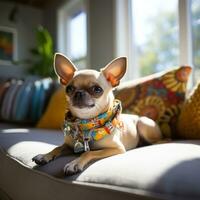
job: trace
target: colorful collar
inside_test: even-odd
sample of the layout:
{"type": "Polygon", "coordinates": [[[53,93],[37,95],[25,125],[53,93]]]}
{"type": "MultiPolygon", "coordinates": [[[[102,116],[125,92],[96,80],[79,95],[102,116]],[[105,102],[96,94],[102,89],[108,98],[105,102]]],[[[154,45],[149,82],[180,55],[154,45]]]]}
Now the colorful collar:
{"type": "Polygon", "coordinates": [[[114,103],[112,108],[111,108],[106,112],[99,114],[97,117],[89,119],[84,119],[74,118],[72,117],[70,112],[67,112],[65,117],[64,128],[64,134],[68,136],[68,134],[72,136],[75,142],[74,147],[74,152],[77,153],[84,151],[88,151],[89,150],[89,146],[88,142],[92,140],[97,141],[112,133],[113,132],[115,128],[120,128],[122,127],[122,123],[119,119],[119,117],[118,117],[121,112],[122,108],[121,107],[121,102],[118,100],[114,100],[114,103]]]}

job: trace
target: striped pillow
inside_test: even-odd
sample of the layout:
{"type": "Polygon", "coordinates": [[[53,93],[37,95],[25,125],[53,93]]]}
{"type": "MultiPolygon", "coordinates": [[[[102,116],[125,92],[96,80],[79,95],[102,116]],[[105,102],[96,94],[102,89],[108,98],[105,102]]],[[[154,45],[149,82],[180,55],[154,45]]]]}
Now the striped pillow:
{"type": "Polygon", "coordinates": [[[5,80],[5,81],[0,83],[0,109],[2,107],[4,96],[7,90],[10,86],[10,81],[9,80],[5,80]]]}
{"type": "Polygon", "coordinates": [[[38,79],[32,78],[28,78],[24,80],[15,79],[7,80],[0,82],[0,120],[5,121],[21,123],[26,123],[33,124],[37,122],[40,118],[45,110],[49,100],[52,93],[55,89],[56,84],[54,82],[51,78],[38,79]]]}

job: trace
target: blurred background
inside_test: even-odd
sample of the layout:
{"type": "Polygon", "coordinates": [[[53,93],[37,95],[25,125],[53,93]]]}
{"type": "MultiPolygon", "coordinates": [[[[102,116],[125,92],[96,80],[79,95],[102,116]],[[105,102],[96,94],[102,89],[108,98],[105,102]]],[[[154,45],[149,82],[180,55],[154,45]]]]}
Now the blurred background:
{"type": "Polygon", "coordinates": [[[54,52],[62,52],[74,62],[79,69],[89,68],[96,69],[103,67],[114,58],[118,56],[127,56],[129,65],[125,80],[136,78],[147,75],[179,65],[190,65],[194,68],[193,73],[193,84],[200,78],[200,0],[170,0],[166,1],[158,0],[62,0],[0,0],[0,76],[7,77],[22,77],[30,75],[49,76],[54,76],[52,64],[52,60],[54,52]]]}

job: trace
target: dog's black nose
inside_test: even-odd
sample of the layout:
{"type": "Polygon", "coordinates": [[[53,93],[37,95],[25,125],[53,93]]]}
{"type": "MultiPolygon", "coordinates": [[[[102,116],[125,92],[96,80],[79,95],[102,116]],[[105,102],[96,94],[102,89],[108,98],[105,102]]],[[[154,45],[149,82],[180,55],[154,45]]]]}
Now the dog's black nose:
{"type": "Polygon", "coordinates": [[[85,96],[85,92],[80,90],[75,93],[75,98],[81,98],[85,96]]]}

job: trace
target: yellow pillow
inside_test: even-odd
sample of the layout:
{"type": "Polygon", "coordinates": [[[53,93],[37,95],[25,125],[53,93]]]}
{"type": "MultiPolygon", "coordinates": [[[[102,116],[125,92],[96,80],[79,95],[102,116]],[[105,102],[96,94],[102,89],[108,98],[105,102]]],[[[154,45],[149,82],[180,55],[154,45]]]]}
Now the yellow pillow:
{"type": "Polygon", "coordinates": [[[198,83],[194,90],[187,100],[186,101],[182,109],[180,116],[178,120],[178,133],[180,138],[185,139],[200,139],[200,83],[198,83]]]}
{"type": "Polygon", "coordinates": [[[65,91],[64,88],[59,88],[52,96],[49,103],[47,108],[45,112],[39,121],[36,126],[38,128],[59,129],[61,129],[63,125],[65,114],[67,108],[67,104],[65,95],[65,91]]]}

